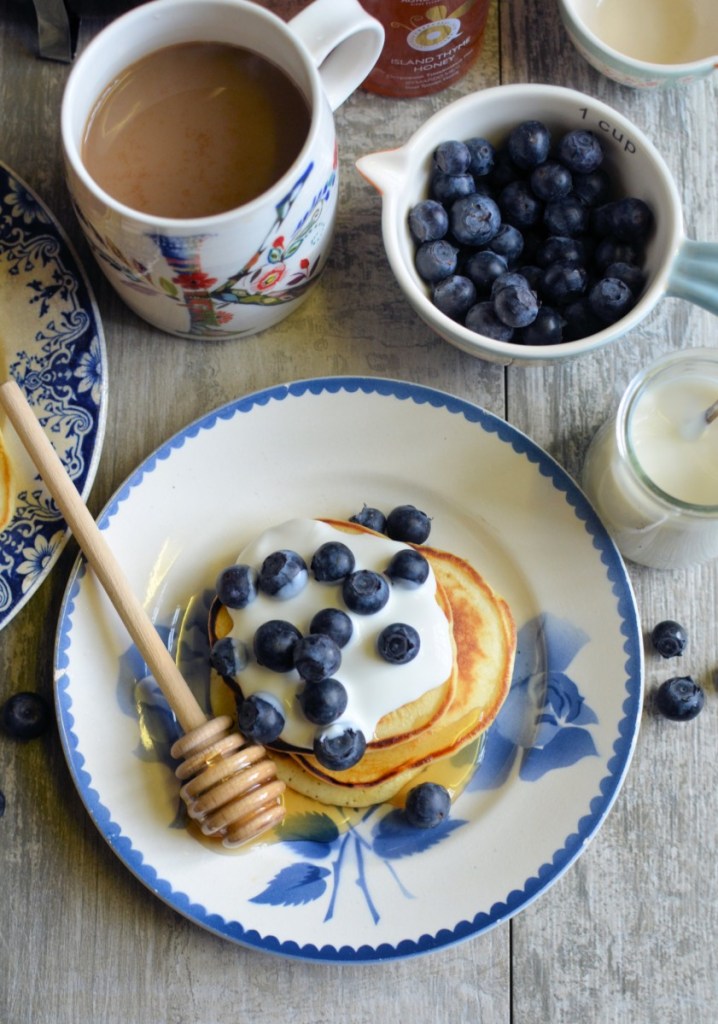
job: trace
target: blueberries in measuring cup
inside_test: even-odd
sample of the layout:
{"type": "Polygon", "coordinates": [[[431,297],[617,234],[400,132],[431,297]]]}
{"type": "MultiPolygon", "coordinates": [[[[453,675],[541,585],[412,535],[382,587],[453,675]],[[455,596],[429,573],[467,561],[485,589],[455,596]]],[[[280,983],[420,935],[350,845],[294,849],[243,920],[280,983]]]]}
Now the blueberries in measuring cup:
{"type": "Polygon", "coordinates": [[[476,140],[477,152],[483,151],[485,161],[472,159],[465,170],[449,174],[441,166],[462,167],[475,140],[447,140],[436,149],[432,175],[427,183],[428,200],[422,200],[409,211],[409,224],[422,215],[423,204],[431,200],[444,208],[449,222],[445,235],[417,245],[414,262],[419,276],[430,286],[432,300],[441,313],[473,332],[495,340],[530,345],[552,345],[587,337],[620,320],[637,302],[645,286],[645,247],[654,228],[655,213],[641,197],[621,194],[621,184],[604,163],[604,152],[600,137],[582,127],[564,133],[552,143],[549,127],[536,120],[509,126],[496,148],[487,140],[476,140]],[[537,310],[547,305],[556,315],[541,317],[541,330],[532,329],[536,318],[528,316],[524,302],[519,317],[510,295],[499,296],[492,288],[497,277],[518,267],[524,261],[529,288],[535,293],[537,310]],[[477,294],[471,303],[466,278],[474,285],[477,294]]]}

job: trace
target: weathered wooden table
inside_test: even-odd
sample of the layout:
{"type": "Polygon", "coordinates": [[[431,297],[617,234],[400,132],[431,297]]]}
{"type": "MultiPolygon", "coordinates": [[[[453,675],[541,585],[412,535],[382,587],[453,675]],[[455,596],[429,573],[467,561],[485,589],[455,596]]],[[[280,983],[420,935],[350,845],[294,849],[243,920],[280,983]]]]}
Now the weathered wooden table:
{"type": "MultiPolygon", "coordinates": [[[[75,791],[56,733],[23,745],[0,736],[0,786],[8,802],[0,824],[0,1020],[5,1024],[190,1024],[247,1020],[311,1022],[442,1021],[675,1024],[712,1024],[718,1000],[715,943],[718,933],[718,862],[716,855],[718,728],[716,599],[718,571],[711,565],[672,573],[629,568],[645,630],[664,617],[677,617],[690,628],[691,646],[678,667],[695,675],[707,688],[707,707],[693,724],[678,726],[645,713],[633,763],[618,801],[591,846],[559,882],[517,917],[472,940],[428,957],[371,966],[311,965],[251,952],[198,928],[156,899],[122,866],[97,832],[75,791]]],[[[578,474],[588,441],[637,368],[678,345],[715,345],[717,324],[708,314],[676,300],[664,300],[642,326],[609,350],[554,368],[502,368],[470,357],[441,342],[408,309],[389,271],[380,241],[380,200],[353,169],[358,155],[402,142],[430,113],[469,90],[520,80],[569,84],[619,107],[657,143],[678,182],[689,235],[718,239],[718,77],[682,90],[636,93],[600,77],[572,49],[553,4],[532,0],[495,3],[481,59],[469,77],[444,93],[415,101],[393,101],[358,92],[337,114],[341,153],[341,215],[330,265],[322,285],[301,309],[276,329],[237,344],[209,345],[173,339],[151,329],[126,309],[101,277],[79,233],[63,183],[58,112],[69,65],[39,60],[32,6],[15,0],[0,0],[0,158],[40,193],[74,240],[95,288],[106,334],[110,381],[107,435],[89,506],[96,512],[143,457],[188,422],[230,398],[288,379],[346,373],[408,379],[454,393],[505,417],[546,449],[574,476],[578,474]]],[[[54,631],[64,587],[78,550],[71,541],[47,581],[0,635],[0,699],[23,687],[51,697],[54,631]]],[[[667,676],[666,665],[647,651],[646,688],[667,676]]],[[[82,23],[80,46],[102,25],[90,20],[82,23]]]]}

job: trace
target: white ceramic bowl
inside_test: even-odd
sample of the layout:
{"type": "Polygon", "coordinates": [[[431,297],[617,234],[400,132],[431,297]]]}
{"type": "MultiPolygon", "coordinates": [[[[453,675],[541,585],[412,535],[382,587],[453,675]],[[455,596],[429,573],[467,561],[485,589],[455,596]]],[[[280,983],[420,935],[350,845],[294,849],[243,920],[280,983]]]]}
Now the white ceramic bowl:
{"type": "Polygon", "coordinates": [[[662,88],[691,83],[712,73],[718,64],[718,0],[669,0],[664,4],[656,4],[654,0],[633,1],[619,0],[558,0],[559,11],[566,31],[580,54],[599,72],[623,85],[636,88],[662,88]]]}
{"type": "Polygon", "coordinates": [[[567,360],[614,342],[646,317],[664,295],[669,294],[691,300],[718,315],[718,244],[700,243],[685,237],[680,197],[665,162],[648,138],[622,114],[592,97],[570,89],[540,84],[520,84],[497,87],[467,95],[436,112],[401,148],[367,155],[357,160],[357,169],[382,194],[382,233],[388,260],[399,284],[414,310],[444,339],[474,356],[501,363],[537,364],[567,360]],[[645,200],[655,213],[655,227],[646,249],[647,284],[636,305],[620,321],[589,337],[552,346],[524,346],[518,343],[497,341],[472,332],[440,312],[432,303],[427,287],[414,268],[415,245],[408,228],[408,212],[415,203],[427,197],[432,156],[439,142],[481,136],[499,144],[513,126],[527,119],[543,120],[555,138],[573,128],[587,128],[599,135],[605,150],[604,164],[625,195],[633,194],[645,200]]]}

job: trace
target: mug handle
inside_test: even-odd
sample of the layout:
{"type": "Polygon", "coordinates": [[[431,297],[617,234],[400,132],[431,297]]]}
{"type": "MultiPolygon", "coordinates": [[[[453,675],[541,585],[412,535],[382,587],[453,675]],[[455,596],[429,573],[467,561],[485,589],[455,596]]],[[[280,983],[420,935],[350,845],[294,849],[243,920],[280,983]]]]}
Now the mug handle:
{"type": "Polygon", "coordinates": [[[666,294],[687,300],[718,316],[718,243],[701,242],[686,238],[675,259],[670,272],[666,294]]]}
{"type": "Polygon", "coordinates": [[[318,68],[331,109],[336,110],[367,77],[380,55],[384,41],[384,29],[380,22],[367,13],[356,0],[316,0],[288,22],[293,32],[304,44],[318,68]]]}

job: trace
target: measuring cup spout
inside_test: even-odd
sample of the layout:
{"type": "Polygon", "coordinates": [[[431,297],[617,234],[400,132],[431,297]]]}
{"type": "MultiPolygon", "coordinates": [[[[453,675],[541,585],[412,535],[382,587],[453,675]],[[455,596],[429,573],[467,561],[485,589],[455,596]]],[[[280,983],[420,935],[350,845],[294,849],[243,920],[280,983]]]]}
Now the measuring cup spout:
{"type": "Polygon", "coordinates": [[[375,188],[382,194],[391,193],[400,187],[405,177],[406,171],[406,155],[403,147],[397,149],[381,151],[361,157],[356,161],[355,165],[360,174],[375,188]]]}

